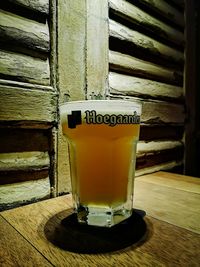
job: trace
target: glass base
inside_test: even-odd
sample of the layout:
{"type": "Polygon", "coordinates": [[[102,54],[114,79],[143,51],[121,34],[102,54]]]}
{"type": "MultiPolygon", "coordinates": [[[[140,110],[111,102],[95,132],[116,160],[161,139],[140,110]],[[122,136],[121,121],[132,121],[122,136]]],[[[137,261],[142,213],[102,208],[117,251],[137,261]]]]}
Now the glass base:
{"type": "Polygon", "coordinates": [[[80,206],[78,209],[77,214],[77,218],[79,223],[96,226],[105,227],[111,227],[125,220],[131,216],[132,214],[132,210],[128,210],[123,207],[123,206],[112,209],[111,208],[89,207],[80,206]]]}

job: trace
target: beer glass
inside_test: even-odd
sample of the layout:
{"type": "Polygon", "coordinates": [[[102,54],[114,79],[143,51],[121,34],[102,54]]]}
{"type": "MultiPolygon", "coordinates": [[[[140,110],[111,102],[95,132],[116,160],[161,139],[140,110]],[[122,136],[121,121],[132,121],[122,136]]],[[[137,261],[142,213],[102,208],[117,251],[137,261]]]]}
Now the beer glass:
{"type": "Polygon", "coordinates": [[[110,227],[130,217],[132,213],[133,203],[133,193],[136,151],[136,145],[138,140],[140,124],[141,106],[138,102],[115,100],[87,100],[81,101],[67,102],[61,106],[61,121],[63,133],[67,138],[69,145],[72,193],[75,211],[76,211],[78,222],[90,225],[110,227]]]}

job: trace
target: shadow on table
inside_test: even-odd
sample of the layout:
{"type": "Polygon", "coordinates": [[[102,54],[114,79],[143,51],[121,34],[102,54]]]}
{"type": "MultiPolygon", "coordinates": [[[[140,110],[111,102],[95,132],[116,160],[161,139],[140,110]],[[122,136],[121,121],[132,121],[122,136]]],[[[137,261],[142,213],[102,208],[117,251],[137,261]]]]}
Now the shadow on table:
{"type": "Polygon", "coordinates": [[[44,230],[46,238],[52,243],[60,248],[71,252],[80,253],[102,253],[114,251],[122,249],[137,243],[140,241],[140,243],[144,241],[147,235],[147,227],[145,222],[143,218],[145,216],[145,212],[141,210],[134,210],[132,216],[128,219],[110,228],[91,226],[79,224],[74,213],[69,215],[69,212],[67,212],[68,216],[66,218],[66,212],[62,212],[56,215],[49,219],[45,225],[44,230]]]}

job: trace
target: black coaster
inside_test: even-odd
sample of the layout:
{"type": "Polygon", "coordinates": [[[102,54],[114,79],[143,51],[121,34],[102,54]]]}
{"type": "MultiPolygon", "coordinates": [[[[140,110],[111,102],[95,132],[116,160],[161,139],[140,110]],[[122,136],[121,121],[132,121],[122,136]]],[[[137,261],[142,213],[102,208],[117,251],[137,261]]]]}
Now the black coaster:
{"type": "Polygon", "coordinates": [[[126,220],[110,228],[91,226],[81,224],[77,223],[76,214],[72,214],[63,219],[62,220],[63,215],[61,214],[56,215],[49,220],[46,224],[44,229],[47,239],[55,245],[63,249],[71,252],[80,253],[102,253],[114,251],[125,248],[136,243],[142,239],[146,233],[147,229],[146,223],[143,219],[145,212],[137,210],[134,210],[132,216],[126,220]]]}

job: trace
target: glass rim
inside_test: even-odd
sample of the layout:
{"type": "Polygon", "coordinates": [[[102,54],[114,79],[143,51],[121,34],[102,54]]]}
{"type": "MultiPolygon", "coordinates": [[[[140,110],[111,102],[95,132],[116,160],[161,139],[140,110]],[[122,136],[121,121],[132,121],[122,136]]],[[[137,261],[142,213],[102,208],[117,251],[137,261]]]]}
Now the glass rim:
{"type": "Polygon", "coordinates": [[[59,105],[61,107],[63,107],[67,105],[79,104],[92,103],[109,102],[115,104],[113,103],[117,103],[121,102],[119,103],[129,104],[138,108],[141,110],[142,108],[142,104],[140,100],[126,100],[122,99],[124,100],[118,99],[120,100],[114,99],[116,100],[106,99],[99,100],[101,99],[97,100],[81,100],[67,101],[59,105]]]}

